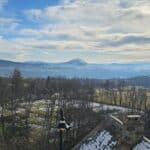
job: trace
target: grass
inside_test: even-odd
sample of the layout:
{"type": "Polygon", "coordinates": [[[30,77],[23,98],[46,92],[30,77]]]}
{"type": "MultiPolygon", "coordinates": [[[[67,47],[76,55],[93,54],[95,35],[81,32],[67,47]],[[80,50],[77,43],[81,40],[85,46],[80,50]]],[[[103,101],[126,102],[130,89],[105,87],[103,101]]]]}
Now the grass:
{"type": "MultiPolygon", "coordinates": [[[[111,91],[107,91],[103,89],[96,89],[95,94],[95,101],[101,103],[116,105],[120,105],[120,100],[119,93],[120,92],[116,91],[116,95],[115,102],[112,96],[111,91]]],[[[127,87],[123,90],[122,94],[123,92],[122,97],[122,106],[129,106],[130,103],[131,105],[131,100],[126,96],[127,94],[126,89],[127,91],[127,87]]],[[[134,103],[136,104],[136,108],[139,108],[140,106],[143,110],[145,106],[143,101],[142,105],[142,108],[141,105],[139,100],[138,100],[134,103]]],[[[147,107],[150,108],[150,93],[148,90],[147,93],[147,107]]]]}

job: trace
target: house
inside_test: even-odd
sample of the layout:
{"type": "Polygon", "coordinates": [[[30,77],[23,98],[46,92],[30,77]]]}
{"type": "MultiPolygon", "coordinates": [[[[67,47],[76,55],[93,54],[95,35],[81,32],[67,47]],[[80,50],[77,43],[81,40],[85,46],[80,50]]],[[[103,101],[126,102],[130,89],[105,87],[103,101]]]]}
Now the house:
{"type": "Polygon", "coordinates": [[[137,114],[132,115],[128,115],[124,114],[120,120],[120,117],[118,116],[110,115],[110,118],[112,123],[112,127],[114,131],[114,133],[116,132],[121,135],[117,137],[119,137],[119,142],[122,143],[133,144],[137,142],[137,141],[141,139],[144,131],[144,122],[142,116],[137,114]]]}

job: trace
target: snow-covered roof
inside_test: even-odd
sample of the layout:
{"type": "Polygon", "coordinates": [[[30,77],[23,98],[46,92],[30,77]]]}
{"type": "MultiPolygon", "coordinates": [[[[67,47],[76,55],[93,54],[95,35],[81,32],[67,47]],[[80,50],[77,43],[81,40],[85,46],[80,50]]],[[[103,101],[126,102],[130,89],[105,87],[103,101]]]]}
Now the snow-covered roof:
{"type": "Polygon", "coordinates": [[[123,125],[123,122],[119,119],[116,117],[112,115],[109,116],[120,124],[123,125]]]}
{"type": "Polygon", "coordinates": [[[143,140],[142,142],[136,145],[133,149],[134,150],[150,150],[150,143],[143,140]]]}
{"type": "Polygon", "coordinates": [[[118,141],[114,141],[112,135],[110,135],[110,133],[105,130],[101,132],[99,133],[98,133],[96,137],[92,137],[88,139],[88,141],[82,144],[79,150],[111,150],[116,146],[117,142],[118,141]]]}

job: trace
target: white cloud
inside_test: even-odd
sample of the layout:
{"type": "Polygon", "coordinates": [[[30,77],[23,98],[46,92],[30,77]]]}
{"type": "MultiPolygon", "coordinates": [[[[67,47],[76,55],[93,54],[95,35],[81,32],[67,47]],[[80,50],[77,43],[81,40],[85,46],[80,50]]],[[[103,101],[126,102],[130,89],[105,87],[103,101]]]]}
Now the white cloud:
{"type": "MultiPolygon", "coordinates": [[[[0,18],[0,24],[2,21],[4,25],[0,25],[0,31],[4,32],[7,28],[3,26],[7,25],[7,24],[12,26],[12,31],[16,32],[16,37],[8,41],[3,39],[3,44],[4,48],[8,50],[13,49],[24,54],[20,59],[25,59],[31,55],[35,52],[40,51],[41,54],[45,53],[51,54],[51,50],[60,51],[64,51],[69,53],[72,51],[81,52],[96,53],[97,55],[96,57],[97,61],[102,61],[106,59],[107,62],[111,61],[115,61],[115,59],[122,59],[122,61],[147,61],[150,57],[148,57],[150,54],[150,31],[149,27],[150,21],[150,1],[148,0],[90,0],[62,0],[60,4],[55,6],[49,6],[45,8],[41,9],[35,9],[25,10],[24,13],[27,19],[35,24],[36,22],[38,25],[38,27],[31,28],[27,28],[23,27],[16,31],[18,24],[18,20],[7,20],[0,18]]],[[[88,57],[88,61],[93,61],[93,58],[88,57]]],[[[86,55],[82,56],[85,57],[86,55]]]]}
{"type": "Polygon", "coordinates": [[[7,35],[15,34],[16,36],[18,25],[19,27],[19,20],[18,20],[14,18],[4,17],[0,17],[0,33],[3,34],[9,34],[7,35]]]}
{"type": "Polygon", "coordinates": [[[1,11],[7,2],[7,0],[0,0],[0,11],[1,11]]]}
{"type": "Polygon", "coordinates": [[[5,5],[8,5],[8,0],[0,0],[0,33],[4,35],[5,34],[9,34],[11,36],[10,34],[13,33],[15,34],[17,26],[18,28],[19,23],[19,19],[16,18],[14,14],[15,13],[10,13],[9,15],[9,10],[7,10],[5,9],[5,5]]]}
{"type": "Polygon", "coordinates": [[[131,2],[128,0],[125,1],[128,7],[123,7],[122,0],[106,0],[108,1],[100,0],[81,0],[71,1],[65,0],[64,5],[52,6],[42,9],[33,9],[25,11],[25,13],[29,19],[39,22],[42,24],[47,24],[56,25],[61,24],[72,27],[72,25],[77,27],[78,28],[82,26],[87,26],[91,28],[100,27],[106,27],[110,28],[113,33],[113,31],[126,32],[147,32],[149,28],[150,16],[150,1],[148,0],[134,0],[131,2]],[[140,27],[141,20],[143,25],[141,26],[140,27]]]}

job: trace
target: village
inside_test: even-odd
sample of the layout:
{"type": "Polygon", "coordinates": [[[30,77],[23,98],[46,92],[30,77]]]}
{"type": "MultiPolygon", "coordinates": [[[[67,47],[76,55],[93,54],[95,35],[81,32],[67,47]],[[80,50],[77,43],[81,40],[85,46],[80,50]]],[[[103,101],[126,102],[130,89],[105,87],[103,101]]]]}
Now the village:
{"type": "Polygon", "coordinates": [[[84,150],[90,150],[95,149],[97,150],[103,148],[101,149],[106,149],[125,150],[149,150],[150,148],[150,139],[144,136],[144,117],[143,112],[132,112],[122,111],[124,112],[119,111],[119,113],[114,113],[106,116],[102,123],[101,123],[87,136],[77,145],[71,150],[79,150],[77,149],[84,150]]]}

